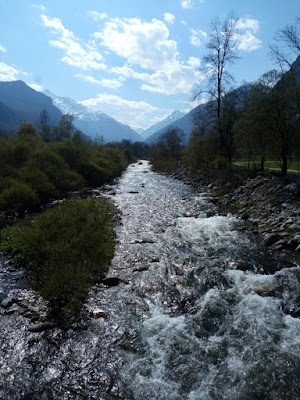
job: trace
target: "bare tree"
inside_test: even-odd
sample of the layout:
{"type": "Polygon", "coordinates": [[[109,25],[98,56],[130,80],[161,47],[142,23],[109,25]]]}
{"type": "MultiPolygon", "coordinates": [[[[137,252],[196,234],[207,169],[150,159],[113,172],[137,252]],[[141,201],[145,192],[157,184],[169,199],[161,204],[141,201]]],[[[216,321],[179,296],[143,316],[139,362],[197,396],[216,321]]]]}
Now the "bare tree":
{"type": "Polygon", "coordinates": [[[195,89],[193,98],[198,99],[208,95],[213,103],[215,108],[216,122],[216,126],[220,142],[221,153],[224,148],[224,140],[220,123],[222,111],[222,100],[233,78],[228,70],[228,66],[234,63],[238,58],[237,51],[239,42],[238,27],[238,18],[231,12],[226,19],[222,22],[219,18],[215,18],[211,23],[211,30],[209,34],[207,44],[208,52],[203,59],[205,65],[201,71],[205,75],[206,79],[199,85],[195,89]]]}
{"type": "Polygon", "coordinates": [[[292,70],[292,65],[295,60],[295,57],[298,57],[300,54],[300,16],[298,16],[294,25],[288,25],[281,29],[277,31],[274,37],[276,44],[270,46],[271,50],[271,56],[279,66],[282,72],[287,70],[292,70]]]}

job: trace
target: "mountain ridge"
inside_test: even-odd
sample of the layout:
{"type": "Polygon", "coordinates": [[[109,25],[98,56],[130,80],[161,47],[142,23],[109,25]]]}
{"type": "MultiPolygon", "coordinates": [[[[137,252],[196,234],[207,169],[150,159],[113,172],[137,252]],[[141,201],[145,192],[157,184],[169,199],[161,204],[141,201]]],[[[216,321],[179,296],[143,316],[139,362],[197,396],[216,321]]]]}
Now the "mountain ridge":
{"type": "Polygon", "coordinates": [[[98,136],[102,136],[105,142],[114,141],[129,140],[134,142],[137,141],[143,141],[142,136],[128,126],[117,121],[105,113],[88,111],[90,110],[81,104],[76,102],[72,99],[67,97],[61,97],[57,96],[47,89],[43,93],[50,96],[53,102],[64,114],[69,113],[74,115],[74,125],[83,132],[92,138],[96,138],[98,136]]]}

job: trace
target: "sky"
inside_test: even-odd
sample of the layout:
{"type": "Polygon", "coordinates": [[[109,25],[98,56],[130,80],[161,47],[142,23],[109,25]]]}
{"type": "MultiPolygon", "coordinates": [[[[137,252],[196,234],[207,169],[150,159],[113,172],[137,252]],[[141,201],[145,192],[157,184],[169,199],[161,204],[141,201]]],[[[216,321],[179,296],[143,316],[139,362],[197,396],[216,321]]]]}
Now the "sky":
{"type": "Polygon", "coordinates": [[[294,23],[296,16],[300,16],[300,0],[84,0],[0,0],[0,81],[22,80],[36,90],[42,91],[48,89],[58,96],[69,97],[95,111],[100,111],[135,129],[141,128],[145,129],[164,118],[175,110],[186,112],[197,105],[191,101],[193,88],[205,79],[201,71],[203,67],[203,57],[207,52],[206,46],[211,21],[217,17],[222,21],[233,11],[238,18],[239,45],[236,51],[239,58],[235,65],[227,68],[235,78],[234,85],[238,86],[244,82],[254,82],[264,73],[276,67],[270,56],[270,44],[274,43],[274,36],[277,30],[294,23]]]}

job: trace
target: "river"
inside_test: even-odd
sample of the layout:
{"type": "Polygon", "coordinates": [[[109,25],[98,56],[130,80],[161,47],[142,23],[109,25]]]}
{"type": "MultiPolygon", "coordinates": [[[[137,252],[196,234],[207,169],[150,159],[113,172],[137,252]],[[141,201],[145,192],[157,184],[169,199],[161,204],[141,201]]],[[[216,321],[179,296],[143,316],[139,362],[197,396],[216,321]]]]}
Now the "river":
{"type": "MultiPolygon", "coordinates": [[[[287,261],[284,257],[275,257],[265,250],[257,236],[247,230],[244,222],[213,204],[205,193],[201,193],[179,181],[153,172],[147,160],[130,165],[118,182],[104,193],[119,208],[121,217],[117,230],[117,247],[108,276],[121,278],[120,284],[110,288],[100,283],[92,289],[82,312],[81,320],[66,332],[57,328],[40,332],[30,332],[28,328],[34,319],[34,315],[46,311],[43,302],[36,294],[22,286],[12,286],[6,294],[19,299],[12,307],[1,311],[0,342],[0,399],[40,399],[209,400],[300,400],[300,325],[299,312],[300,294],[300,268],[295,260],[285,268],[287,261]]],[[[0,272],[0,283],[6,287],[9,281],[0,272]]],[[[2,273],[8,267],[2,258],[2,273]]]]}

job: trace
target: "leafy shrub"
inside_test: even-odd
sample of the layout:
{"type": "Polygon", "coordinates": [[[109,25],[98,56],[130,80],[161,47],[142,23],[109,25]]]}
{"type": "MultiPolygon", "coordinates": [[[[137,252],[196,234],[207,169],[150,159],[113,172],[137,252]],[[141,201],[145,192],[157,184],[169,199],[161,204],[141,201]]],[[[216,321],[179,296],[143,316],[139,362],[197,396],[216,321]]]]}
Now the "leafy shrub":
{"type": "Polygon", "coordinates": [[[10,180],[10,186],[2,190],[0,194],[0,210],[14,209],[19,213],[23,214],[26,210],[30,210],[39,204],[39,199],[38,195],[35,190],[33,190],[31,186],[25,183],[14,180],[10,180]]]}
{"type": "Polygon", "coordinates": [[[96,186],[100,186],[102,185],[109,180],[110,176],[110,175],[106,169],[100,166],[99,167],[95,161],[88,161],[82,163],[79,171],[84,178],[88,185],[96,187],[96,186]]]}
{"type": "Polygon", "coordinates": [[[36,152],[32,157],[30,163],[28,163],[28,167],[32,168],[36,168],[43,172],[47,177],[49,181],[53,183],[57,189],[57,195],[68,191],[79,189],[83,185],[83,181],[81,176],[74,171],[72,171],[62,157],[61,157],[53,151],[47,148],[47,149],[36,152]]]}
{"type": "Polygon", "coordinates": [[[73,200],[65,201],[55,208],[48,210],[31,220],[27,219],[23,223],[6,229],[2,235],[2,249],[7,253],[13,256],[16,261],[22,261],[25,265],[34,288],[38,290],[49,302],[51,314],[57,317],[62,321],[66,321],[69,316],[78,312],[90,286],[104,277],[114,252],[114,229],[112,207],[103,199],[95,200],[73,200]]]}
{"type": "Polygon", "coordinates": [[[156,171],[163,173],[169,174],[170,173],[173,171],[176,165],[177,161],[173,159],[155,159],[153,160],[152,161],[153,169],[156,171]]]}
{"type": "Polygon", "coordinates": [[[212,162],[212,167],[217,170],[224,170],[232,168],[227,158],[219,156],[212,162]]]}
{"type": "Polygon", "coordinates": [[[33,167],[29,168],[30,167],[24,167],[19,171],[19,175],[21,179],[32,187],[34,187],[39,196],[41,203],[45,202],[55,195],[57,191],[54,184],[50,182],[45,173],[38,169],[33,167]]]}

